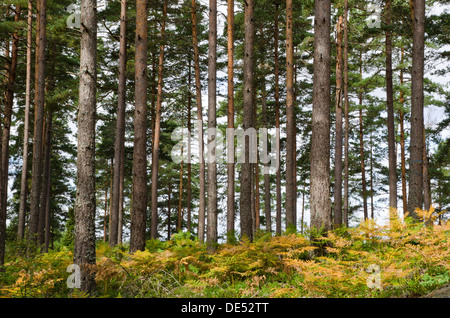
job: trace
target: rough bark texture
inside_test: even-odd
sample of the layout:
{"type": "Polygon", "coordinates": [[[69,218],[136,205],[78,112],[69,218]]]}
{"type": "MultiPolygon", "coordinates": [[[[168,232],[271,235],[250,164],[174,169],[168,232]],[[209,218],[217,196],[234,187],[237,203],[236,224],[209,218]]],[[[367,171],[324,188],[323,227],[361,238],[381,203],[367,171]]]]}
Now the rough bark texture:
{"type": "Polygon", "coordinates": [[[295,198],[295,180],[294,176],[295,170],[295,162],[294,158],[295,149],[294,145],[295,137],[294,91],[294,64],[293,31],[293,0],[286,0],[286,13],[287,17],[286,30],[286,97],[286,227],[296,229],[295,218],[295,198]]]}
{"type": "Polygon", "coordinates": [[[413,218],[418,218],[417,214],[414,212],[416,208],[422,208],[423,170],[423,137],[424,121],[423,112],[424,98],[423,87],[424,65],[424,44],[425,22],[425,0],[414,0],[413,39],[412,62],[411,87],[411,120],[409,182],[408,205],[408,211],[413,218]]]}
{"type": "MultiPolygon", "coordinates": [[[[227,40],[228,64],[227,68],[228,72],[228,99],[227,128],[234,129],[234,81],[233,83],[234,75],[234,46],[233,39],[234,31],[233,33],[234,21],[234,0],[228,0],[227,15],[227,40]]],[[[235,201],[234,184],[235,172],[234,155],[232,162],[228,162],[227,167],[227,177],[228,181],[227,194],[227,233],[230,235],[234,235],[235,227],[235,214],[234,199],[235,201]]],[[[229,150],[234,154],[234,139],[233,142],[227,145],[229,150]]]]}
{"type": "Polygon", "coordinates": [[[120,205],[123,205],[123,201],[120,200],[120,193],[121,177],[123,173],[121,170],[123,166],[124,156],[125,124],[125,111],[126,105],[125,101],[126,95],[126,48],[127,44],[126,31],[127,7],[127,0],[121,0],[120,36],[119,61],[119,73],[118,96],[118,100],[116,124],[114,151],[114,167],[111,197],[112,204],[111,207],[111,216],[110,214],[111,223],[109,239],[109,244],[113,246],[119,243],[119,219],[120,205]]]}
{"type": "Polygon", "coordinates": [[[24,135],[22,164],[21,183],[19,211],[18,226],[18,238],[19,240],[24,238],[25,228],[25,214],[27,191],[28,156],[29,134],[29,118],[30,110],[31,88],[31,64],[32,28],[32,1],[28,0],[27,36],[27,48],[26,81],[25,102],[24,125],[24,135]]]}
{"type": "Polygon", "coordinates": [[[197,117],[199,152],[199,196],[198,237],[200,242],[204,242],[205,230],[205,165],[203,153],[204,153],[203,135],[202,101],[201,90],[201,85],[198,42],[197,29],[197,24],[196,1],[192,0],[191,12],[192,22],[193,47],[194,55],[195,84],[196,88],[197,117]]]}
{"type": "Polygon", "coordinates": [[[342,223],[342,170],[343,138],[343,111],[342,107],[343,95],[343,16],[339,16],[337,26],[337,41],[336,54],[337,58],[336,65],[336,95],[335,112],[336,116],[335,149],[335,171],[334,178],[335,176],[334,193],[334,227],[339,227],[342,223]]]}
{"type": "Polygon", "coordinates": [[[34,135],[33,150],[32,173],[31,193],[30,204],[30,228],[29,232],[31,241],[37,239],[39,217],[40,201],[42,182],[43,153],[42,140],[44,125],[45,84],[45,56],[46,34],[45,28],[46,26],[46,0],[39,0],[39,37],[37,49],[38,68],[36,76],[37,80],[36,91],[35,112],[34,135]]]}
{"type": "Polygon", "coordinates": [[[349,116],[349,105],[348,82],[348,0],[345,0],[344,5],[344,71],[343,69],[344,74],[343,78],[344,84],[344,116],[345,120],[344,141],[345,139],[344,148],[344,187],[343,210],[343,218],[344,224],[348,227],[348,222],[349,202],[348,198],[349,172],[349,131],[350,127],[349,116]]]}
{"type": "Polygon", "coordinates": [[[278,165],[276,173],[276,234],[281,236],[281,206],[282,202],[281,189],[281,180],[280,157],[280,106],[279,79],[279,54],[278,50],[279,34],[279,5],[280,4],[276,3],[275,17],[274,22],[274,66],[275,88],[275,113],[276,118],[275,119],[277,147],[276,152],[276,158],[278,165]]]}
{"type": "MultiPolygon", "coordinates": [[[[244,81],[243,104],[243,127],[244,131],[254,127],[253,115],[254,83],[253,71],[254,57],[254,0],[249,0],[245,2],[244,10],[245,12],[245,27],[244,32],[245,36],[244,43],[244,81]]],[[[250,162],[250,153],[249,144],[244,139],[245,150],[244,161],[241,165],[241,191],[240,198],[241,236],[246,237],[252,242],[253,236],[253,231],[252,233],[253,223],[251,209],[252,204],[251,200],[252,170],[252,165],[250,162]]]]}
{"type": "Polygon", "coordinates": [[[311,196],[311,227],[319,229],[330,230],[331,226],[330,180],[329,179],[330,165],[329,161],[330,157],[330,66],[331,59],[330,31],[331,4],[330,0],[317,0],[315,3],[315,11],[314,32],[315,36],[314,45],[314,63],[312,129],[311,152],[311,184],[310,188],[311,196]]]}
{"type": "MultiPolygon", "coordinates": [[[[387,110],[388,116],[387,120],[388,136],[388,146],[389,168],[389,203],[390,209],[397,209],[397,186],[396,163],[396,151],[394,119],[394,107],[393,86],[392,63],[392,54],[391,31],[388,29],[385,33],[386,41],[385,45],[386,53],[386,83],[387,105],[387,110]]],[[[385,22],[388,28],[391,27],[391,0],[387,0],[385,7],[385,22]]]]}
{"type": "Polygon", "coordinates": [[[81,290],[91,293],[95,290],[95,275],[94,268],[96,260],[95,255],[95,212],[96,208],[95,187],[95,126],[96,104],[96,79],[97,21],[96,0],[81,0],[81,34],[80,67],[78,122],[77,165],[77,187],[75,209],[75,231],[74,254],[74,263],[80,266],[81,274],[81,290]]]}
{"type": "Polygon", "coordinates": [[[217,55],[217,0],[209,0],[209,47],[208,70],[208,154],[212,156],[208,160],[208,170],[207,177],[208,189],[207,216],[208,220],[207,235],[208,250],[214,250],[215,243],[217,243],[217,166],[215,157],[216,155],[216,139],[213,131],[216,127],[216,73],[217,69],[216,65],[217,55]]]}
{"type": "MultiPolygon", "coordinates": [[[[132,202],[130,244],[130,252],[145,249],[145,236],[147,212],[147,158],[146,154],[147,124],[147,44],[148,40],[147,27],[147,0],[137,0],[136,5],[136,9],[135,68],[135,103],[134,126],[133,176],[132,193],[133,198],[132,202]]],[[[157,163],[157,159],[153,156],[152,161],[157,163]]],[[[155,174],[155,170],[152,170],[152,174],[155,174]]]]}

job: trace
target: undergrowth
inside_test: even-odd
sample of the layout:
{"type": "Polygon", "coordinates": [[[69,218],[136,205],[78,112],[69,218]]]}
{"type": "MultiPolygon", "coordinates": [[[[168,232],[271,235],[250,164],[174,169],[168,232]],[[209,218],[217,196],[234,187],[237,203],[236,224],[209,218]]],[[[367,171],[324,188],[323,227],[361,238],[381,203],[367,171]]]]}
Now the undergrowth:
{"type": "MultiPolygon", "coordinates": [[[[298,234],[271,237],[265,234],[252,243],[246,241],[218,245],[214,254],[207,251],[206,246],[188,233],[175,233],[168,242],[148,241],[145,250],[130,254],[125,244],[112,248],[101,241],[97,245],[96,284],[96,297],[302,297],[416,297],[450,281],[450,222],[429,227],[406,218],[391,217],[389,225],[381,226],[370,220],[365,221],[355,228],[340,229],[315,238],[313,245],[310,239],[298,234]]],[[[7,261],[5,271],[0,274],[0,297],[89,297],[77,289],[69,289],[67,283],[68,275],[67,268],[73,261],[72,249],[62,246],[57,250],[27,258],[18,253],[7,261]]]]}

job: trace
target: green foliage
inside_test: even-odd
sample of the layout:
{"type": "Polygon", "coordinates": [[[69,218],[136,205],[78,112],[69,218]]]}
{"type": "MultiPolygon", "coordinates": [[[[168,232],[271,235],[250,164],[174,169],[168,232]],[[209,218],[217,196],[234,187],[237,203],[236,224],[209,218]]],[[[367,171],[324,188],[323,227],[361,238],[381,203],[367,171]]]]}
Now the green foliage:
{"type": "MultiPolygon", "coordinates": [[[[393,216],[387,226],[381,226],[370,220],[361,223],[358,227],[338,230],[313,239],[297,234],[278,236],[261,235],[252,243],[245,241],[220,244],[214,253],[207,252],[206,244],[201,243],[187,231],[173,234],[170,240],[165,242],[154,240],[147,241],[146,250],[129,254],[127,245],[119,245],[112,248],[102,241],[97,244],[96,278],[98,297],[401,297],[422,295],[450,281],[450,223],[427,228],[422,224],[393,216]],[[379,267],[379,289],[369,283],[377,272],[368,269],[375,265],[379,267]],[[322,254],[316,254],[318,240],[321,244],[322,254]]],[[[66,247],[62,247],[47,254],[38,254],[33,258],[18,254],[7,262],[5,272],[0,275],[0,297],[84,297],[89,296],[66,287],[67,266],[72,263],[72,252],[66,247]]]]}

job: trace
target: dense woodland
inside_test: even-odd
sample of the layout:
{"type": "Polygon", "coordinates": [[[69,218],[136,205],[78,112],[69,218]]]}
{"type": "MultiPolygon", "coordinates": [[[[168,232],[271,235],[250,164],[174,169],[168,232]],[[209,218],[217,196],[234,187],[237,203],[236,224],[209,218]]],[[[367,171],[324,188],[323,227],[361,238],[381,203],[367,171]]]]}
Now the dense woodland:
{"type": "MultiPolygon", "coordinates": [[[[65,293],[66,266],[73,263],[81,266],[81,295],[145,297],[174,296],[379,296],[422,293],[450,280],[449,218],[450,196],[450,88],[447,74],[450,70],[450,2],[446,0],[315,0],[219,0],[148,0],[4,0],[0,6],[0,73],[1,137],[0,155],[0,296],[53,296],[65,293]],[[220,141],[213,128],[225,135],[234,128],[247,132],[267,127],[269,134],[259,134],[256,141],[267,146],[266,152],[251,153],[252,137],[243,136],[245,150],[230,160],[211,160],[220,141]],[[372,263],[380,264],[388,289],[375,290],[349,269],[362,270],[372,263]],[[174,138],[173,132],[181,129],[187,140],[174,138]],[[341,286],[329,290],[327,283],[341,286]],[[277,167],[273,170],[267,152],[277,167]]],[[[233,136],[226,151],[239,149],[239,136],[233,136]]]]}

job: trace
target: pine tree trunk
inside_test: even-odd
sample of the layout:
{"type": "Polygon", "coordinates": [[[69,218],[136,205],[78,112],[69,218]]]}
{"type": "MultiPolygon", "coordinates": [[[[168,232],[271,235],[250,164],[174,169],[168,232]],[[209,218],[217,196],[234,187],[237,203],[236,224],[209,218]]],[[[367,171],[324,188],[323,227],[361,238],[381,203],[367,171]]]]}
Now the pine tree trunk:
{"type": "MultiPolygon", "coordinates": [[[[361,170],[362,186],[363,208],[363,215],[365,220],[369,219],[368,218],[368,209],[367,204],[366,185],[365,165],[364,148],[363,125],[363,89],[361,86],[359,93],[359,130],[360,152],[360,164],[361,170]]],[[[362,52],[360,58],[360,77],[362,81],[362,52]]]]}
{"type": "Polygon", "coordinates": [[[342,113],[343,73],[343,17],[342,15],[338,17],[337,30],[337,43],[336,54],[337,58],[336,67],[336,104],[335,109],[336,119],[335,149],[335,171],[334,175],[335,179],[334,190],[334,228],[341,226],[342,222],[342,158],[343,140],[342,125],[343,123],[342,118],[342,113]]]}
{"type": "MultiPolygon", "coordinates": [[[[401,169],[402,189],[402,193],[403,211],[404,215],[407,211],[407,200],[406,177],[406,171],[405,148],[405,142],[404,119],[404,114],[403,110],[404,104],[404,92],[402,88],[400,92],[400,96],[399,100],[401,107],[399,112],[400,132],[400,138],[401,160],[401,169]]],[[[404,82],[403,75],[403,67],[400,71],[400,85],[403,86],[404,82]]],[[[403,64],[404,58],[404,48],[402,45],[401,52],[401,64],[403,64]]]]}
{"type": "Polygon", "coordinates": [[[119,243],[118,235],[119,229],[119,217],[120,205],[124,205],[120,198],[120,185],[122,181],[121,177],[123,174],[121,170],[124,159],[125,124],[126,96],[126,63],[127,59],[126,54],[127,43],[126,32],[127,8],[127,0],[121,0],[120,42],[119,55],[119,73],[118,96],[118,100],[116,124],[114,151],[114,163],[113,182],[111,194],[112,197],[111,212],[110,216],[111,220],[111,224],[109,240],[109,245],[113,246],[119,243]]]}
{"type": "MultiPolygon", "coordinates": [[[[244,5],[244,26],[244,70],[243,113],[243,127],[244,131],[254,127],[253,115],[254,83],[253,73],[254,53],[254,0],[248,0],[244,5]]],[[[252,205],[251,199],[252,181],[252,165],[250,162],[250,142],[248,143],[244,140],[245,153],[244,154],[244,159],[241,165],[241,186],[240,203],[241,225],[241,237],[247,237],[251,242],[253,239],[253,223],[251,207],[252,205]]]]}
{"type": "MultiPolygon", "coordinates": [[[[135,104],[134,127],[133,175],[132,190],[133,199],[131,217],[130,242],[130,252],[145,249],[145,238],[147,211],[147,157],[146,153],[147,145],[147,66],[147,45],[148,41],[147,24],[147,0],[137,0],[136,5],[136,29],[135,72],[135,104]]],[[[152,163],[157,165],[157,159],[153,155],[152,163]]],[[[158,173],[152,170],[152,175],[158,173]]],[[[152,222],[154,222],[152,213],[152,222]]]]}
{"type": "MultiPolygon", "coordinates": [[[[424,210],[429,211],[430,211],[431,205],[432,204],[431,197],[431,188],[429,170],[429,166],[427,148],[425,129],[424,130],[424,137],[423,158],[423,180],[424,202],[424,210]]],[[[425,220],[425,222],[427,226],[431,226],[433,224],[431,218],[425,220]]]]}
{"type": "Polygon", "coordinates": [[[413,218],[419,219],[415,212],[415,208],[422,208],[423,178],[423,140],[424,119],[423,115],[424,99],[423,87],[424,69],[424,45],[425,23],[425,0],[414,0],[413,38],[412,61],[411,88],[411,124],[410,147],[409,191],[408,196],[408,210],[413,218]]]}
{"type": "Polygon", "coordinates": [[[77,188],[75,210],[75,231],[74,254],[74,263],[80,266],[81,272],[81,290],[91,293],[95,290],[95,276],[94,267],[96,262],[95,237],[95,213],[96,209],[95,186],[95,128],[96,106],[96,82],[97,76],[96,72],[97,28],[96,0],[81,0],[81,34],[80,67],[79,101],[78,116],[77,175],[77,188]]]}
{"type": "Polygon", "coordinates": [[[295,219],[295,184],[294,180],[295,166],[294,155],[295,149],[294,145],[295,139],[295,125],[294,102],[294,64],[293,31],[293,0],[286,0],[286,13],[287,17],[286,28],[286,107],[286,228],[296,228],[295,219]]]}
{"type": "Polygon", "coordinates": [[[39,19],[38,23],[39,35],[39,39],[37,43],[37,51],[38,67],[36,75],[37,82],[36,87],[35,115],[34,132],[33,152],[32,171],[31,195],[30,204],[30,228],[29,232],[31,240],[36,241],[38,232],[40,209],[40,201],[42,182],[43,154],[42,139],[44,127],[44,115],[45,93],[45,66],[46,26],[46,0],[39,0],[39,19]]]}
{"type": "MultiPolygon", "coordinates": [[[[387,109],[388,117],[387,121],[388,135],[388,146],[389,168],[389,203],[390,209],[397,209],[397,186],[396,163],[395,141],[394,112],[393,86],[392,63],[392,54],[391,31],[387,29],[385,33],[386,41],[386,83],[387,105],[387,109]]],[[[385,19],[387,27],[391,27],[391,0],[387,0],[385,7],[385,19]]]]}
{"type": "Polygon", "coordinates": [[[197,31],[197,24],[196,1],[192,0],[191,12],[192,24],[193,47],[194,55],[195,84],[196,88],[197,117],[199,152],[199,205],[198,228],[198,237],[200,242],[204,242],[205,232],[205,162],[204,157],[203,128],[202,104],[200,71],[199,54],[197,31]]]}
{"type": "MultiPolygon", "coordinates": [[[[264,163],[264,198],[265,216],[266,232],[271,233],[272,231],[271,206],[270,178],[269,169],[269,163],[264,163]]],[[[263,75],[262,82],[261,100],[262,106],[262,112],[263,128],[268,130],[268,121],[267,102],[266,81],[263,75]]],[[[267,138],[264,142],[268,143],[267,138]]],[[[273,148],[276,145],[272,145],[273,148]]]]}
{"type": "Polygon", "coordinates": [[[348,222],[349,206],[349,132],[350,128],[349,115],[349,105],[348,82],[348,10],[348,0],[345,0],[344,5],[344,70],[343,68],[344,76],[343,80],[344,82],[344,116],[345,120],[344,141],[345,139],[344,148],[344,182],[343,215],[343,220],[346,227],[350,226],[348,222]]]}
{"type": "Polygon", "coordinates": [[[280,4],[276,3],[275,17],[274,22],[274,64],[275,86],[275,113],[276,119],[275,119],[277,147],[276,152],[277,167],[276,176],[276,234],[280,236],[282,231],[281,224],[281,206],[282,202],[281,189],[281,172],[280,161],[281,157],[280,152],[280,109],[279,76],[279,54],[278,50],[279,34],[279,5],[280,4]]]}
{"type": "Polygon", "coordinates": [[[211,252],[215,249],[214,244],[217,243],[217,166],[215,157],[216,155],[216,140],[214,132],[216,128],[216,75],[217,69],[216,65],[217,55],[217,0],[209,0],[209,47],[208,70],[208,144],[208,162],[207,181],[208,187],[207,216],[208,220],[207,225],[207,238],[208,248],[211,252]]]}
{"type": "MultiPolygon", "coordinates": [[[[234,25],[234,0],[228,0],[227,15],[227,44],[228,64],[227,68],[228,72],[228,102],[227,125],[227,129],[234,129],[234,81],[233,83],[234,75],[234,31],[233,33],[234,25]]],[[[235,228],[235,211],[234,202],[235,198],[234,187],[235,171],[234,156],[228,160],[227,169],[227,177],[228,181],[227,192],[227,233],[234,236],[235,228]]],[[[234,137],[227,146],[228,151],[234,154],[234,137]]]]}
{"type": "Polygon", "coordinates": [[[24,119],[24,136],[22,164],[21,183],[19,211],[18,226],[18,240],[24,239],[25,227],[25,215],[27,192],[28,155],[29,135],[30,100],[31,98],[31,66],[32,28],[32,1],[28,0],[28,8],[27,31],[27,51],[26,74],[25,108],[24,119]]]}
{"type": "Polygon", "coordinates": [[[192,166],[191,162],[192,158],[191,147],[191,134],[192,130],[191,125],[191,109],[192,105],[191,100],[192,99],[191,92],[192,81],[191,76],[191,59],[189,56],[188,79],[188,112],[187,125],[189,138],[188,139],[188,151],[187,174],[187,231],[191,233],[191,212],[192,190],[192,166]]]}
{"type": "Polygon", "coordinates": [[[318,229],[322,228],[326,231],[331,229],[331,216],[330,183],[329,175],[330,169],[330,93],[330,67],[331,57],[330,32],[331,4],[330,0],[318,0],[315,2],[314,41],[314,62],[313,95],[312,129],[311,150],[311,184],[310,188],[311,194],[311,227],[318,229]]]}

